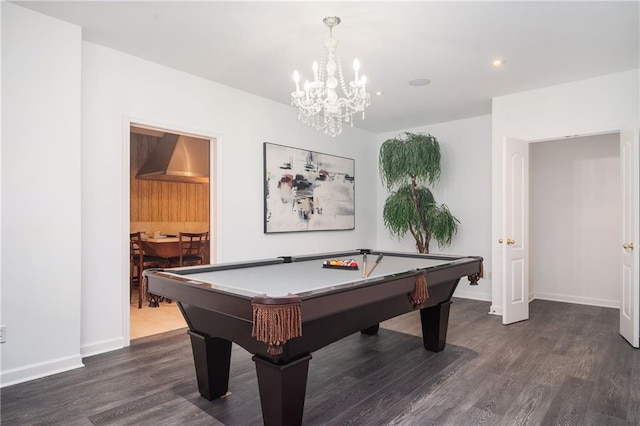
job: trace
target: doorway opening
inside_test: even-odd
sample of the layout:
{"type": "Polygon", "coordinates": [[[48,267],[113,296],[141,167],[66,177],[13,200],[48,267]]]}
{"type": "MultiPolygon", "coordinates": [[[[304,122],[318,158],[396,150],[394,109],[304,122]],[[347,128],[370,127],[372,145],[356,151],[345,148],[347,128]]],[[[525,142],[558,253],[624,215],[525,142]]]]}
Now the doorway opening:
{"type": "Polygon", "coordinates": [[[604,134],[530,143],[530,192],[529,215],[530,219],[529,300],[538,299],[619,309],[621,300],[621,290],[619,274],[622,206],[620,156],[620,133],[604,134]]]}
{"type": "MultiPolygon", "coordinates": [[[[637,266],[640,262],[638,252],[633,245],[637,244],[640,225],[638,210],[638,172],[640,165],[637,153],[640,138],[637,130],[623,130],[590,135],[602,137],[617,137],[619,144],[617,156],[614,149],[596,161],[590,159],[583,164],[600,163],[596,166],[582,167],[592,175],[604,168],[609,170],[610,180],[601,176],[598,181],[593,181],[581,191],[593,199],[605,201],[604,191],[619,192],[619,201],[598,202],[594,207],[580,209],[583,214],[608,208],[619,208],[618,219],[610,214],[588,226],[582,226],[579,231],[581,238],[600,225],[610,225],[609,232],[619,241],[606,256],[618,262],[617,272],[609,274],[607,280],[616,283],[619,288],[617,294],[593,297],[580,295],[581,299],[566,300],[573,303],[618,308],[621,335],[634,347],[640,347],[640,304],[637,266]],[[618,159],[618,188],[600,188],[602,181],[614,180],[614,158],[618,159]]],[[[502,173],[499,190],[501,227],[500,232],[506,234],[506,238],[498,237],[496,267],[500,272],[502,296],[502,324],[508,324],[529,319],[528,303],[534,296],[529,284],[529,237],[530,231],[529,168],[530,142],[504,136],[501,169],[502,173]],[[511,236],[515,230],[521,231],[515,238],[511,236]]],[[[593,245],[593,241],[573,242],[569,247],[564,239],[553,246],[545,245],[544,250],[556,250],[553,263],[562,262],[582,249],[582,245],[593,245]]],[[[590,256],[590,260],[581,262],[581,268],[597,268],[602,265],[603,252],[590,256]]],[[[572,216],[567,216],[558,227],[570,227],[577,220],[572,216]]],[[[558,183],[556,179],[541,186],[547,190],[558,183]]],[[[570,280],[577,281],[574,267],[570,280]]],[[[581,179],[571,179],[575,181],[585,181],[584,175],[581,179]]]]}
{"type": "Polygon", "coordinates": [[[175,302],[161,299],[159,303],[151,303],[143,286],[141,293],[140,271],[146,267],[160,267],[167,268],[180,266],[180,233],[208,234],[201,261],[202,264],[214,263],[217,257],[216,221],[212,220],[212,212],[216,205],[216,165],[217,139],[164,129],[131,123],[129,130],[129,234],[140,233],[140,247],[145,265],[140,268],[140,261],[135,262],[130,258],[129,340],[186,327],[185,322],[175,302]]]}

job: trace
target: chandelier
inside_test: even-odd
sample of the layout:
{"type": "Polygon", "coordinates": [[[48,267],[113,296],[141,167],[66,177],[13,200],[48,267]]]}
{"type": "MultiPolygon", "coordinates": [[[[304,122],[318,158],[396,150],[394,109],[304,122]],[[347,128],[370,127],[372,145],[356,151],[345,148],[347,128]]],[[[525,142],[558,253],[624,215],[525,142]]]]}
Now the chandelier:
{"type": "Polygon", "coordinates": [[[348,123],[353,127],[353,115],[360,111],[364,120],[365,108],[370,105],[370,94],[366,92],[366,79],[365,75],[359,76],[360,64],[357,58],[352,62],[355,74],[354,79],[346,86],[339,57],[335,52],[338,46],[338,41],[332,38],[332,28],[341,22],[340,17],[325,17],[322,22],[329,28],[329,39],[325,41],[320,63],[313,62],[313,81],[304,81],[303,90],[300,90],[300,74],[295,70],[293,76],[296,90],[291,94],[291,104],[298,108],[298,117],[302,122],[322,131],[333,138],[342,132],[342,123],[348,123]],[[338,89],[342,92],[339,96],[338,89]]]}

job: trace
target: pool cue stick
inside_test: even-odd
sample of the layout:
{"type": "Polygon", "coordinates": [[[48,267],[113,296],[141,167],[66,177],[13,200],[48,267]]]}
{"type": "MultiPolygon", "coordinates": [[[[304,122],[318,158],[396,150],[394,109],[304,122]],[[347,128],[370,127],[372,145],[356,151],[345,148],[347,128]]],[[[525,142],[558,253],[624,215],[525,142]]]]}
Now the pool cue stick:
{"type": "Polygon", "coordinates": [[[363,253],[363,262],[362,277],[365,278],[366,276],[367,258],[367,253],[363,253]]]}
{"type": "Polygon", "coordinates": [[[371,269],[366,275],[367,279],[373,271],[377,266],[379,264],[383,257],[383,254],[381,253],[376,260],[371,269]]]}

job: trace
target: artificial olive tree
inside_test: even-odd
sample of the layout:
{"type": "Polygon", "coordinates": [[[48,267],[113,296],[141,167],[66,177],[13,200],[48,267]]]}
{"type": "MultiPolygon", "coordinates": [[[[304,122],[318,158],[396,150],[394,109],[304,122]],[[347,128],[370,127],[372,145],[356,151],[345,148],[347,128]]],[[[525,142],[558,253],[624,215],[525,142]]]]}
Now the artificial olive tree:
{"type": "Polygon", "coordinates": [[[403,238],[409,231],[415,240],[418,253],[429,253],[429,243],[433,237],[441,247],[449,245],[456,232],[459,222],[444,204],[437,204],[427,184],[433,186],[438,180],[441,174],[440,163],[441,157],[439,144],[436,138],[429,134],[407,132],[386,141],[380,147],[379,166],[382,182],[390,192],[384,206],[383,215],[384,223],[394,237],[403,238]]]}

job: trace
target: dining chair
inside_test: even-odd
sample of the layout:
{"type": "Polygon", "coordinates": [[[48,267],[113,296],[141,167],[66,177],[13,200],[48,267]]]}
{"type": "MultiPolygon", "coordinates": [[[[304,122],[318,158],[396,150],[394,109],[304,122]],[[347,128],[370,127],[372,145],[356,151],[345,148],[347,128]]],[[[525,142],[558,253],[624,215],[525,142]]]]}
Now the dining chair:
{"type": "Polygon", "coordinates": [[[152,256],[144,254],[142,242],[141,232],[130,233],[130,299],[132,294],[134,286],[134,282],[138,282],[138,309],[142,309],[142,302],[146,294],[146,287],[142,272],[148,268],[155,267],[159,268],[164,267],[170,267],[169,259],[160,257],[152,256]]]}
{"type": "Polygon", "coordinates": [[[202,265],[207,261],[207,257],[209,238],[209,232],[195,233],[179,232],[179,256],[172,257],[170,260],[172,266],[181,266],[202,265]]]}

